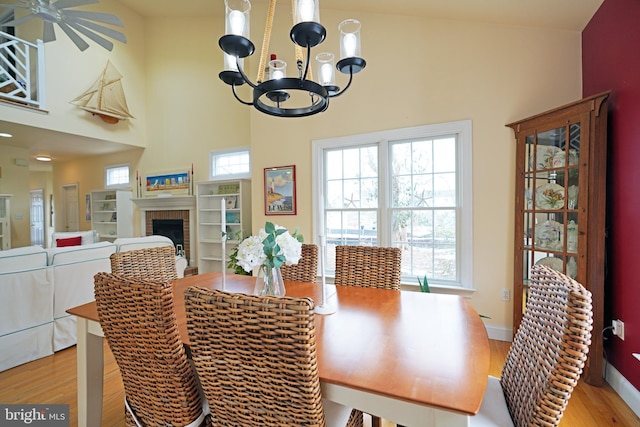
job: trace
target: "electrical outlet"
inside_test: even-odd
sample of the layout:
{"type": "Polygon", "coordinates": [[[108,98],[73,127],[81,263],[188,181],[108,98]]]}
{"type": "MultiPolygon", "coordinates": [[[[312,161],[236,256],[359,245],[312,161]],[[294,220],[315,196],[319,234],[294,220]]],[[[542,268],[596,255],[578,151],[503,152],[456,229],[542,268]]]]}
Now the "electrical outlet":
{"type": "Polygon", "coordinates": [[[612,321],[613,331],[614,335],[618,336],[620,339],[624,340],[624,322],[618,319],[612,321]]]}
{"type": "Polygon", "coordinates": [[[506,288],[503,288],[502,291],[502,301],[510,301],[510,290],[506,288]]]}

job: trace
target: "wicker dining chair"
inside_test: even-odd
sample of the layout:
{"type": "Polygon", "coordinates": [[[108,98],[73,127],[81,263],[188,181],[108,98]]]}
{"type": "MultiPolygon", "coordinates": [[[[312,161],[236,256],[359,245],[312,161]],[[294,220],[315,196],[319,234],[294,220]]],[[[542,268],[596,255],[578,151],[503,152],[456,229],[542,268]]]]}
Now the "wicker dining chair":
{"type": "Polygon", "coordinates": [[[167,282],[172,282],[178,278],[176,266],[175,253],[173,246],[161,246],[114,253],[110,256],[111,266],[112,273],[131,278],[135,278],[152,281],[167,282]]]}
{"type": "Polygon", "coordinates": [[[334,426],[363,427],[362,412],[322,400],[319,377],[313,301],[307,298],[280,297],[247,295],[194,287],[185,291],[185,306],[191,353],[205,394],[211,406],[212,425],[219,426],[267,427],[294,426],[334,426]]]}
{"type": "MultiPolygon", "coordinates": [[[[401,262],[402,252],[400,248],[368,246],[335,246],[335,284],[400,290],[401,274],[401,262]]],[[[381,427],[381,419],[371,413],[372,427],[381,427]]]]}
{"type": "Polygon", "coordinates": [[[281,269],[281,273],[284,280],[312,282],[317,278],[318,270],[318,246],[314,244],[302,244],[302,256],[296,265],[282,265],[281,269]]]}
{"type": "Polygon", "coordinates": [[[356,286],[381,288],[399,290],[401,278],[401,263],[402,253],[401,248],[365,246],[335,246],[335,284],[356,286]]]}
{"type": "Polygon", "coordinates": [[[128,427],[162,425],[188,426],[192,427],[209,425],[208,408],[201,394],[194,368],[188,359],[180,337],[175,316],[171,282],[153,282],[102,272],[94,276],[95,286],[94,290],[100,324],[120,371],[125,391],[125,416],[128,427]]]}
{"type": "Polygon", "coordinates": [[[534,265],[531,269],[529,295],[522,320],[506,358],[500,379],[491,376],[479,414],[471,418],[471,426],[557,426],[583,370],[591,342],[592,320],[592,294],[580,284],[565,275],[545,266],[534,265]]]}

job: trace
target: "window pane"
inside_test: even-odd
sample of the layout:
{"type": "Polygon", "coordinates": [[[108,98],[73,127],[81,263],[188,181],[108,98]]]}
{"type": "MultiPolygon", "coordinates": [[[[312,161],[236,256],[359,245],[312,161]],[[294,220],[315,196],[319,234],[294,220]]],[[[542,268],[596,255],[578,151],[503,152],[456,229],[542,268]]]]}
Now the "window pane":
{"type": "Polygon", "coordinates": [[[433,173],[433,145],[431,140],[420,140],[412,144],[412,170],[413,174],[429,173],[433,173]]]}
{"type": "Polygon", "coordinates": [[[213,179],[220,177],[228,178],[233,177],[249,177],[251,172],[250,153],[248,149],[241,149],[236,151],[229,151],[229,150],[210,153],[210,178],[213,179]]]}
{"type": "Polygon", "coordinates": [[[342,164],[343,166],[342,157],[342,150],[336,151],[326,151],[325,173],[327,180],[333,180],[342,178],[342,164]]]}
{"type": "Polygon", "coordinates": [[[130,184],[129,171],[129,166],[118,166],[116,167],[108,167],[106,170],[106,187],[115,186],[121,186],[130,184]]]}
{"type": "Polygon", "coordinates": [[[343,151],[343,160],[342,167],[343,173],[342,175],[344,179],[351,178],[357,178],[361,176],[360,169],[360,153],[362,149],[349,149],[343,151]]]}
{"type": "Polygon", "coordinates": [[[215,175],[225,175],[242,173],[249,171],[249,156],[248,152],[235,153],[223,154],[215,156],[214,165],[215,175]]]}
{"type": "Polygon", "coordinates": [[[419,207],[433,207],[435,206],[433,190],[433,175],[415,175],[413,178],[414,182],[414,186],[413,201],[412,206],[419,207]]]}
{"type": "Polygon", "coordinates": [[[378,178],[371,178],[369,179],[362,179],[361,184],[361,206],[364,208],[378,208],[378,178]]]}
{"type": "Polygon", "coordinates": [[[434,201],[434,206],[439,207],[451,207],[456,205],[456,173],[434,174],[434,192],[435,196],[434,201]]]}
{"type": "Polygon", "coordinates": [[[434,163],[434,172],[455,172],[456,168],[456,143],[455,138],[448,137],[436,140],[433,141],[433,149],[435,162],[434,163]]]}
{"type": "Polygon", "coordinates": [[[434,278],[433,267],[433,237],[434,233],[433,226],[433,211],[427,210],[408,210],[404,211],[394,211],[395,222],[398,226],[394,231],[395,241],[393,246],[403,248],[402,274],[414,277],[422,277],[425,275],[430,278],[434,278]]]}
{"type": "Polygon", "coordinates": [[[353,210],[347,211],[339,211],[327,212],[326,216],[327,232],[327,271],[335,271],[335,246],[342,245],[354,245],[377,246],[378,240],[377,211],[353,210]]]}

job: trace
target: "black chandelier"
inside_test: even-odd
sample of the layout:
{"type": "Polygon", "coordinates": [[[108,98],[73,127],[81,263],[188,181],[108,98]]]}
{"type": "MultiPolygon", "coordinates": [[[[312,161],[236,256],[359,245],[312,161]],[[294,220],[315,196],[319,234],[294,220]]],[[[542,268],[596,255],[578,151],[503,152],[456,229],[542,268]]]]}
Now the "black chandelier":
{"type": "Polygon", "coordinates": [[[349,81],[342,91],[335,83],[334,55],[324,52],[316,55],[317,71],[317,81],[312,80],[312,73],[310,68],[311,48],[323,42],[326,36],[326,29],[319,22],[319,0],[292,0],[293,6],[294,25],[290,32],[291,40],[295,43],[298,77],[286,77],[286,62],[273,57],[267,64],[267,54],[275,10],[276,0],[270,0],[257,80],[257,84],[253,84],[243,69],[244,59],[254,53],[256,47],[249,39],[249,14],[251,7],[249,0],[225,0],[226,12],[225,35],[220,38],[219,45],[225,54],[224,69],[219,75],[222,81],[231,86],[235,98],[243,104],[251,106],[264,113],[280,117],[301,117],[313,115],[325,111],[328,107],[330,98],[343,94],[351,84],[353,76],[366,66],[366,61],[360,57],[360,23],[353,19],[346,20],[339,24],[341,58],[335,66],[338,71],[349,75],[349,81]],[[246,83],[253,88],[253,98],[251,102],[244,101],[237,95],[236,87],[246,83]],[[303,59],[303,51],[306,47],[306,59],[303,59]]]}

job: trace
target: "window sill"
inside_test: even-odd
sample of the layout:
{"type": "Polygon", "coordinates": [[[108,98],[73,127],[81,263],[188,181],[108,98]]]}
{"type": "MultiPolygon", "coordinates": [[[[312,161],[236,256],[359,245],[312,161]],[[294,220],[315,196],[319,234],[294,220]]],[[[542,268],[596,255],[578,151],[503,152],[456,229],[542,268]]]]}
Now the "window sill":
{"type": "MultiPolygon", "coordinates": [[[[477,290],[474,288],[465,288],[449,286],[435,285],[430,285],[430,289],[432,293],[445,294],[457,295],[461,296],[465,298],[472,298],[477,290]]],[[[420,292],[419,286],[414,284],[401,284],[401,290],[405,291],[420,292]]]]}

